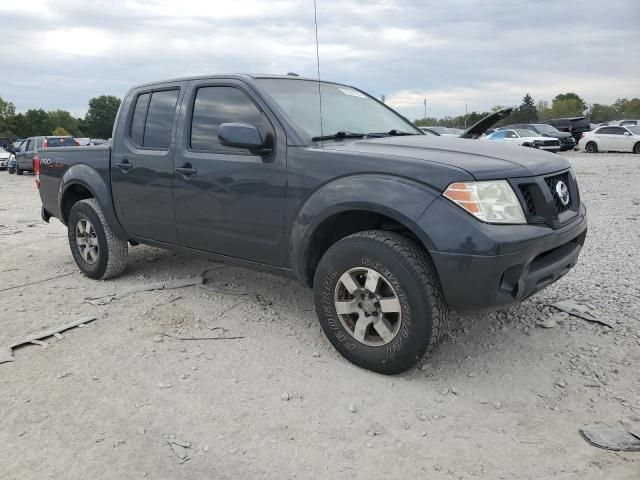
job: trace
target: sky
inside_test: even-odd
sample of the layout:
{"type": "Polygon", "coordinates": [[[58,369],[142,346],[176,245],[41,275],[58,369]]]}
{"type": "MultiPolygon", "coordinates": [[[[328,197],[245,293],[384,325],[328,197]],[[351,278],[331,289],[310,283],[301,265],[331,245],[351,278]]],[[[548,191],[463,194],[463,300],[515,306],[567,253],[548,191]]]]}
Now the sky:
{"type": "MultiPolygon", "coordinates": [[[[527,91],[537,100],[551,100],[557,93],[575,91],[589,103],[611,103],[618,98],[640,97],[640,0],[482,0],[317,0],[321,78],[354,85],[377,97],[385,95],[387,103],[411,119],[423,117],[425,97],[428,116],[460,115],[466,111],[486,111],[495,105],[518,105],[527,91]]],[[[304,76],[317,77],[313,0],[0,0],[0,16],[3,26],[0,49],[4,72],[0,77],[0,97],[14,103],[18,111],[36,108],[68,110],[76,115],[85,115],[89,98],[105,94],[122,97],[133,84],[197,74],[296,72],[304,76]]]]}

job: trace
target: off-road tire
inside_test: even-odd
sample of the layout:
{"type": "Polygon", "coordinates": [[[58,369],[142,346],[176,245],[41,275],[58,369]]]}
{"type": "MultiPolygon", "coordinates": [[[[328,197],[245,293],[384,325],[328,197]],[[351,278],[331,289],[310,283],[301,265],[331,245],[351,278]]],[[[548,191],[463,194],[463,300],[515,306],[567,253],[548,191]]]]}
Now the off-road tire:
{"type": "Polygon", "coordinates": [[[592,141],[590,141],[586,143],[585,147],[585,151],[588,153],[596,153],[598,152],[598,148],[596,143],[592,141]]]}
{"type": "Polygon", "coordinates": [[[93,279],[107,279],[118,275],[125,270],[128,252],[128,246],[127,242],[116,237],[110,228],[96,199],[92,198],[79,201],[72,206],[68,220],[68,236],[71,252],[76,263],[84,275],[93,279]],[[96,263],[90,263],[83,258],[76,240],[77,235],[76,228],[81,219],[88,220],[95,231],[98,244],[98,253],[96,263]]]}
{"type": "Polygon", "coordinates": [[[314,293],[316,310],[323,330],[334,347],[349,361],[361,367],[383,374],[396,374],[414,367],[426,353],[432,353],[447,333],[448,325],[448,310],[437,273],[427,253],[414,242],[399,234],[385,231],[371,230],[357,233],[344,238],[332,245],[319,262],[314,279],[314,293]],[[361,342],[347,329],[337,313],[335,299],[337,285],[344,273],[357,268],[372,269],[380,273],[394,290],[400,303],[402,322],[395,337],[386,345],[372,346],[361,342]]]}

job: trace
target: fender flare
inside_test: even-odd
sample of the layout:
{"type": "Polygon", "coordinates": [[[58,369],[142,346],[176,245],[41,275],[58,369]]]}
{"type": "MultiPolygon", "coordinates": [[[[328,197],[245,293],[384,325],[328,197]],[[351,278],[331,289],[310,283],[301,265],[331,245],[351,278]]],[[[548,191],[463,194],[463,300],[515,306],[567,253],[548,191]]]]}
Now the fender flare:
{"type": "Polygon", "coordinates": [[[290,264],[296,277],[305,285],[309,285],[307,262],[312,238],[317,229],[325,220],[338,213],[350,211],[359,211],[375,213],[387,216],[409,229],[429,251],[433,244],[427,233],[418,224],[418,220],[433,200],[440,196],[440,192],[431,187],[402,177],[376,174],[342,177],[322,186],[307,199],[293,220],[288,241],[290,264]]]}
{"type": "Polygon", "coordinates": [[[75,185],[80,185],[87,189],[98,202],[108,224],[114,234],[121,239],[128,239],[128,237],[117,219],[113,205],[111,192],[109,187],[101,176],[95,169],[83,164],[77,164],[70,167],[64,174],[60,182],[58,192],[58,206],[60,213],[60,219],[66,226],[67,218],[64,218],[63,204],[63,200],[69,188],[75,185]]]}

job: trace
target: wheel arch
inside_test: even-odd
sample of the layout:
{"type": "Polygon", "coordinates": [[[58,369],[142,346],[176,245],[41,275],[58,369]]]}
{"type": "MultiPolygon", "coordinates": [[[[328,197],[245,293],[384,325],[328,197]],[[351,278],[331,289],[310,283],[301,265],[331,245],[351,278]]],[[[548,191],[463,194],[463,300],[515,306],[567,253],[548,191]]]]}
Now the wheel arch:
{"type": "Polygon", "coordinates": [[[86,165],[79,164],[73,166],[67,170],[61,179],[58,194],[58,205],[60,213],[60,220],[66,225],[72,207],[78,201],[89,198],[95,198],[99,205],[110,228],[117,237],[125,240],[127,237],[118,220],[115,214],[110,189],[106,182],[96,170],[86,165]]]}
{"type": "Polygon", "coordinates": [[[427,233],[419,227],[417,221],[432,201],[440,195],[435,189],[403,178],[373,175],[341,178],[325,186],[312,195],[305,203],[294,219],[288,243],[291,265],[295,275],[304,285],[312,286],[315,270],[323,254],[337,241],[349,235],[362,231],[375,229],[398,232],[418,243],[427,252],[433,244],[427,233]]]}

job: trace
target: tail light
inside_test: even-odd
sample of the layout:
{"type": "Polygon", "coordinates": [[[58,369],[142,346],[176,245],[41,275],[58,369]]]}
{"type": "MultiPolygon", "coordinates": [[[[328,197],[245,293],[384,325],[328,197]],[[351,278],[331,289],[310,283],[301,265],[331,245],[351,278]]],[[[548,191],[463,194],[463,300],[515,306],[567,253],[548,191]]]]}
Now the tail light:
{"type": "Polygon", "coordinates": [[[39,174],[40,170],[40,159],[39,155],[36,154],[33,158],[33,169],[35,176],[35,182],[38,189],[40,188],[40,178],[39,174]]]}

